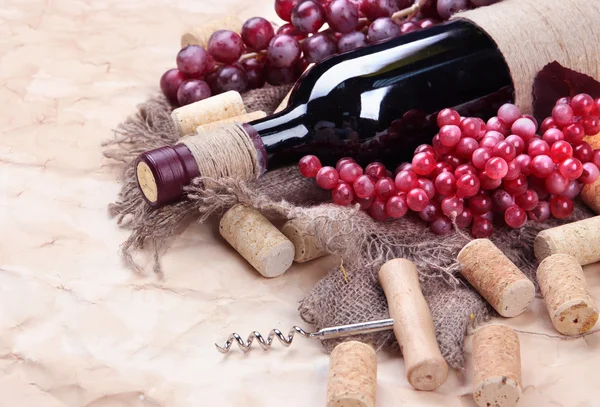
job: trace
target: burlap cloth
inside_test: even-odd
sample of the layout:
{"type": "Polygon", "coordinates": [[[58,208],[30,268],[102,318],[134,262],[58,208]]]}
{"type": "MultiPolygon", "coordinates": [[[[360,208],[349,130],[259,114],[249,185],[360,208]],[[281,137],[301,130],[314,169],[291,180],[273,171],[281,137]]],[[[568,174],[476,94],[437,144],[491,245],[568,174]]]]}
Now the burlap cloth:
{"type": "MultiPolygon", "coordinates": [[[[410,259],[418,266],[422,289],[433,315],[437,338],[443,355],[452,368],[463,369],[463,345],[468,326],[490,319],[495,311],[457,273],[456,254],[470,238],[467,232],[457,231],[443,237],[432,234],[425,223],[413,216],[378,223],[357,208],[342,207],[328,203],[330,194],[317,188],[312,180],[303,179],[294,166],[269,172],[257,181],[246,183],[231,179],[211,180],[216,187],[206,190],[200,187],[202,179],[198,178],[187,189],[187,200],[154,211],[144,202],[136,185],[132,162],[140,152],[177,142],[178,134],[170,118],[170,107],[162,96],[147,101],[116,130],[115,138],[106,143],[105,156],[124,163],[123,186],[118,200],[108,208],[122,226],[131,228],[131,236],[123,245],[123,257],[132,267],[137,268],[131,254],[137,250],[151,248],[155,254],[155,271],[161,274],[160,255],[167,248],[169,240],[191,222],[203,222],[207,217],[220,214],[237,203],[254,206],[273,219],[306,218],[315,224],[316,235],[321,245],[331,253],[339,256],[347,273],[347,280],[339,266],[333,268],[299,304],[300,317],[317,328],[385,318],[389,318],[386,300],[377,280],[377,271],[384,262],[393,258],[402,257],[410,259]]],[[[567,220],[552,220],[546,223],[528,222],[524,228],[515,230],[498,225],[491,240],[533,281],[537,264],[532,249],[533,240],[540,230],[594,215],[578,201],[573,216],[567,220]]],[[[272,112],[290,88],[267,88],[248,92],[243,97],[248,111],[257,110],[272,112]]],[[[399,350],[393,332],[389,331],[358,338],[373,344],[378,349],[399,350]]],[[[324,348],[330,352],[337,341],[323,341],[324,348]]]]}

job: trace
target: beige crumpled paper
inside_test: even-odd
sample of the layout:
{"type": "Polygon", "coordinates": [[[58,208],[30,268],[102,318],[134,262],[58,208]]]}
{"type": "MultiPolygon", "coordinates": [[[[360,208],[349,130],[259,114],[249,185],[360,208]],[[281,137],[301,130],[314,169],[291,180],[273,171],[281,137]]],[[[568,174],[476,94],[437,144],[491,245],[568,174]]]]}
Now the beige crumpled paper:
{"type": "MultiPolygon", "coordinates": [[[[271,2],[184,0],[93,0],[20,1],[6,0],[0,8],[0,130],[0,407],[91,407],[282,406],[324,405],[328,360],[318,342],[297,338],[289,349],[276,345],[270,353],[257,349],[244,356],[237,347],[226,357],[215,351],[213,342],[223,342],[232,331],[245,335],[255,329],[267,334],[272,327],[286,331],[299,321],[297,303],[336,260],[327,258],[295,267],[279,279],[264,280],[219,237],[215,224],[190,227],[172,246],[164,259],[165,277],[135,274],[123,266],[117,250],[128,234],[107,218],[106,205],[116,197],[118,168],[102,158],[100,142],[110,136],[111,129],[156,89],[161,72],[173,66],[181,32],[220,13],[239,13],[245,16],[273,14],[271,2]]],[[[596,334],[581,339],[564,340],[543,336],[556,334],[540,301],[530,311],[506,324],[539,334],[521,334],[524,392],[521,406],[598,406],[600,391],[596,371],[600,361],[600,336],[596,334]]],[[[465,373],[453,372],[447,383],[435,393],[415,392],[407,384],[401,358],[379,354],[378,406],[473,406],[470,394],[470,365],[465,373]]],[[[589,267],[586,272],[596,298],[600,298],[600,267],[589,267]]]]}

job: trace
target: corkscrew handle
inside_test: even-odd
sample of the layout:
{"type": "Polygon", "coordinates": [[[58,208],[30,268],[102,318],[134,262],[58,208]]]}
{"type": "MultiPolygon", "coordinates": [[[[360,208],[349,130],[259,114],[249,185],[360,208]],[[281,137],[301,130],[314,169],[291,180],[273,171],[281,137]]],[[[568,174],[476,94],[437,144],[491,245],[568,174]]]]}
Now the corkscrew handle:
{"type": "Polygon", "coordinates": [[[218,351],[222,353],[228,353],[234,341],[238,343],[238,345],[243,352],[249,351],[255,338],[264,351],[269,350],[271,347],[274,339],[277,338],[283,346],[287,347],[292,343],[295,333],[307,338],[330,339],[354,335],[373,333],[392,329],[394,324],[392,319],[379,320],[325,328],[312,332],[307,332],[300,327],[294,326],[286,337],[279,329],[273,329],[265,339],[258,331],[253,331],[245,342],[240,335],[236,333],[230,335],[224,346],[215,344],[218,351]]]}

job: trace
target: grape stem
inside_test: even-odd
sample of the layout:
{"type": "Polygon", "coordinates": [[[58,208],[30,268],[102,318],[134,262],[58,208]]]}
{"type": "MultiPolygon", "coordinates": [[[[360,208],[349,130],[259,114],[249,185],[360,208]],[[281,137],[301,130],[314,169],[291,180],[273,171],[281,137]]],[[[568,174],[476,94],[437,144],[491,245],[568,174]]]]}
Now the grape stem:
{"type": "Polygon", "coordinates": [[[411,17],[415,15],[422,7],[422,6],[426,4],[428,0],[417,0],[413,5],[405,9],[396,12],[390,17],[394,20],[397,20],[402,19],[406,17],[411,17]]]}

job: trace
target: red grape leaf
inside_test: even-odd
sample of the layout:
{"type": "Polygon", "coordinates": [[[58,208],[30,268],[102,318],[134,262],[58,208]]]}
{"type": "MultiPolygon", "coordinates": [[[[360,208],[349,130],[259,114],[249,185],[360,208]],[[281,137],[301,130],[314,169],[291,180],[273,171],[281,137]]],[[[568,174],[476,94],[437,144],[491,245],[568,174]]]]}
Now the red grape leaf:
{"type": "Polygon", "coordinates": [[[533,90],[533,104],[534,116],[540,124],[546,117],[550,117],[554,106],[557,100],[563,97],[572,97],[580,93],[586,93],[590,95],[594,98],[600,97],[600,82],[589,76],[564,67],[555,61],[545,66],[537,75],[534,81],[533,90]]]}

